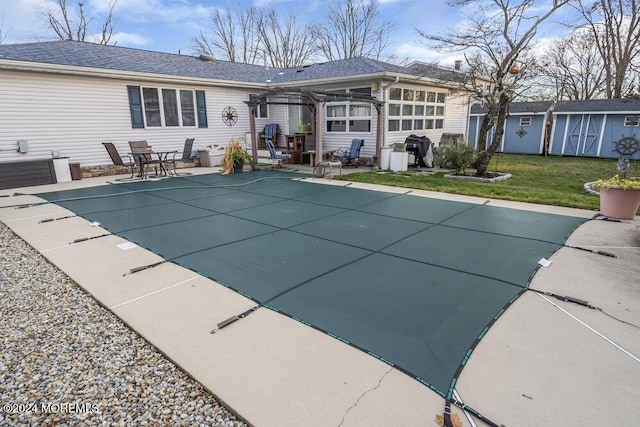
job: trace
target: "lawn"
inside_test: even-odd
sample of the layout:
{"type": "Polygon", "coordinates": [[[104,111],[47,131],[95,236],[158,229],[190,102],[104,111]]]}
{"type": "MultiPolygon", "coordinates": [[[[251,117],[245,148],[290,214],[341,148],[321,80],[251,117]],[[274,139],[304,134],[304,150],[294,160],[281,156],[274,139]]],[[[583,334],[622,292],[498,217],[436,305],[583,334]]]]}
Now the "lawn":
{"type": "MultiPolygon", "coordinates": [[[[491,183],[482,183],[463,180],[448,179],[443,177],[444,173],[440,172],[430,175],[413,173],[411,169],[408,173],[357,173],[335,177],[338,179],[451,193],[499,199],[595,210],[599,209],[599,198],[584,191],[583,187],[585,183],[617,174],[616,161],[612,159],[603,159],[507,154],[498,154],[492,160],[488,170],[509,173],[514,176],[506,181],[491,183]]],[[[632,171],[636,171],[638,164],[632,165],[632,171]]]]}

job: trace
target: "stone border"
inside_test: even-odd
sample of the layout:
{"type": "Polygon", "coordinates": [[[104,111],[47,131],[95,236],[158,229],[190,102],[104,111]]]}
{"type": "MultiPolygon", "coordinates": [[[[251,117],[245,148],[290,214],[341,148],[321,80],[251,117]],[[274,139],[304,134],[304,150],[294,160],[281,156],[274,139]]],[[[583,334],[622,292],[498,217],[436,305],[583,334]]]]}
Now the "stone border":
{"type": "Polygon", "coordinates": [[[599,196],[600,194],[599,192],[593,189],[593,184],[594,186],[596,182],[588,182],[583,185],[584,190],[588,193],[595,196],[599,196]]]}
{"type": "Polygon", "coordinates": [[[444,178],[467,180],[479,182],[490,183],[502,181],[506,180],[512,177],[512,174],[505,173],[493,178],[483,178],[479,177],[462,175],[446,174],[445,173],[444,178]]]}

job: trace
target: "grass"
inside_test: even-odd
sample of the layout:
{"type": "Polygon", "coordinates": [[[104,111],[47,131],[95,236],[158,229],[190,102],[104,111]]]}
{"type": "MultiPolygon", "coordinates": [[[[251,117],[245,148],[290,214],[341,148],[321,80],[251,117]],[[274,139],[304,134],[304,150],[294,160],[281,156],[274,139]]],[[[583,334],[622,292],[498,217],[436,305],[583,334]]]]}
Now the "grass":
{"type": "MultiPolygon", "coordinates": [[[[356,173],[334,178],[337,179],[418,189],[507,200],[594,210],[599,209],[599,198],[584,191],[583,184],[599,179],[611,177],[617,173],[616,161],[612,159],[600,159],[569,157],[547,157],[536,155],[501,154],[494,156],[487,171],[496,171],[513,174],[511,179],[494,183],[484,183],[443,178],[444,172],[440,172],[430,175],[412,173],[356,173]]],[[[638,168],[637,164],[631,167],[638,168]]]]}

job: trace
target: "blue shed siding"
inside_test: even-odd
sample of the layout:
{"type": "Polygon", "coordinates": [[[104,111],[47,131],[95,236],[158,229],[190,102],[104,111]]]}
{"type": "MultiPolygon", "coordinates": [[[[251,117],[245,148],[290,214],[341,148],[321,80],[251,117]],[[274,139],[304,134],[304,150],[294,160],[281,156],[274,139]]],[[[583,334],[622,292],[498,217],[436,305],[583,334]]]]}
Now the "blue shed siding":
{"type": "MultiPolygon", "coordinates": [[[[614,153],[615,143],[616,142],[625,137],[633,137],[640,140],[640,127],[625,127],[624,122],[625,116],[628,116],[629,114],[624,115],[608,115],[603,134],[600,157],[618,158],[619,154],[615,152],[614,153]]],[[[636,154],[635,158],[638,158],[638,154],[636,154]]]]}
{"type": "Polygon", "coordinates": [[[553,115],[554,118],[552,132],[550,143],[549,154],[554,155],[562,155],[563,143],[566,124],[568,116],[566,115],[553,115]]]}
{"type": "MultiPolygon", "coordinates": [[[[543,153],[545,149],[544,145],[547,128],[547,113],[553,111],[551,118],[552,121],[547,150],[549,155],[558,155],[588,157],[619,158],[619,154],[614,151],[619,140],[630,137],[640,140],[640,126],[623,126],[626,116],[640,116],[640,100],[590,100],[588,101],[562,101],[554,105],[537,103],[513,103],[512,114],[506,119],[505,132],[499,150],[508,153],[537,154],[543,153]],[[520,126],[520,120],[524,117],[531,117],[531,126],[520,126]]],[[[473,105],[469,121],[469,142],[477,148],[478,130],[477,124],[482,120],[482,108],[473,105]]],[[[495,132],[495,126],[488,134],[489,141],[495,132]]],[[[640,151],[633,156],[640,159],[640,151]]]]}
{"type": "Polygon", "coordinates": [[[624,118],[630,114],[555,114],[554,119],[554,129],[551,143],[550,154],[559,155],[611,158],[619,158],[619,154],[614,151],[616,142],[624,137],[633,136],[638,139],[640,135],[639,127],[624,127],[624,118]]]}
{"type": "MultiPolygon", "coordinates": [[[[478,132],[482,123],[483,116],[470,116],[469,124],[469,128],[468,135],[469,133],[468,141],[469,145],[472,145],[477,151],[478,145],[478,141],[479,137],[478,132]]],[[[495,125],[487,133],[487,143],[488,145],[491,141],[495,132],[495,125]]]]}
{"type": "Polygon", "coordinates": [[[533,154],[539,154],[542,152],[541,141],[543,135],[545,123],[545,117],[538,115],[518,115],[516,116],[510,116],[507,120],[505,128],[505,136],[502,151],[506,153],[533,154]],[[531,126],[520,126],[520,119],[523,117],[531,117],[531,126]]]}

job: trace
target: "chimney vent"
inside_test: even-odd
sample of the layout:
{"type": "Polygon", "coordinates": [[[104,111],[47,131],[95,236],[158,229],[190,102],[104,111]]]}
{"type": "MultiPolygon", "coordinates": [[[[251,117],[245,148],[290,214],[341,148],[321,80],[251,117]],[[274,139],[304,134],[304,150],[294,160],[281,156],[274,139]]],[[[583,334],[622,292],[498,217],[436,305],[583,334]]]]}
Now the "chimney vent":
{"type": "Polygon", "coordinates": [[[454,64],[455,71],[456,70],[461,70],[462,64],[462,60],[456,60],[454,64]]]}

